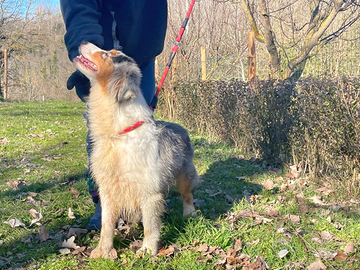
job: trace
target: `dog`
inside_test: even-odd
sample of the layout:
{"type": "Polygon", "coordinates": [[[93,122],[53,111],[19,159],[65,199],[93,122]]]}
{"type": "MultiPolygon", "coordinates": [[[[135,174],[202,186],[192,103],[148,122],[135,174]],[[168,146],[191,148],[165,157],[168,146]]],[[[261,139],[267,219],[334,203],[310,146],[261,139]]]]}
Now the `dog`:
{"type": "Polygon", "coordinates": [[[136,216],[141,215],[144,231],[144,237],[141,251],[156,255],[158,251],[158,244],[160,236],[161,219],[165,206],[165,198],[171,186],[176,183],[179,192],[183,199],[183,215],[187,216],[196,212],[193,203],[193,190],[198,182],[198,175],[193,162],[194,152],[187,132],[184,128],[177,124],[154,120],[152,111],[147,104],[140,89],[141,75],[140,69],[132,58],[119,51],[114,50],[106,51],[99,48],[93,44],[84,42],[79,47],[79,55],[74,61],[76,68],[90,80],[91,86],[90,93],[87,101],[89,118],[89,125],[93,146],[90,162],[91,173],[97,183],[102,207],[102,224],[99,244],[91,253],[90,258],[112,258],[113,238],[116,223],[121,213],[126,212],[128,216],[136,216]]]}

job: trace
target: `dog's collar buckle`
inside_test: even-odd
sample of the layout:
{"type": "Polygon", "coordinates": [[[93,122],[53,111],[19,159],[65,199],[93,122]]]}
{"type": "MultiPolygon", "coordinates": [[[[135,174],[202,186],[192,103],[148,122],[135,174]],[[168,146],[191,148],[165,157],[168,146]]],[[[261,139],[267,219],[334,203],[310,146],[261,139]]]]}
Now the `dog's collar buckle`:
{"type": "Polygon", "coordinates": [[[134,124],[134,125],[127,128],[122,131],[119,132],[118,135],[122,135],[131,131],[132,131],[144,123],[144,121],[138,121],[138,122],[134,124]]]}

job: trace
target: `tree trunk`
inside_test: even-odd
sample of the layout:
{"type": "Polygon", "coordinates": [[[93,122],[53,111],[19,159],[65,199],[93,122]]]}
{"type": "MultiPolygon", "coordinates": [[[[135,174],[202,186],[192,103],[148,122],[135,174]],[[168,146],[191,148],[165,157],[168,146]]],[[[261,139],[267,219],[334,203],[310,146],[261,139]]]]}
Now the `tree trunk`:
{"type": "Polygon", "coordinates": [[[264,30],[264,37],[266,48],[270,55],[271,76],[275,78],[280,78],[281,74],[280,61],[280,57],[278,53],[272,28],[266,5],[266,1],[264,0],[259,0],[260,7],[261,13],[261,17],[263,22],[264,30]]]}

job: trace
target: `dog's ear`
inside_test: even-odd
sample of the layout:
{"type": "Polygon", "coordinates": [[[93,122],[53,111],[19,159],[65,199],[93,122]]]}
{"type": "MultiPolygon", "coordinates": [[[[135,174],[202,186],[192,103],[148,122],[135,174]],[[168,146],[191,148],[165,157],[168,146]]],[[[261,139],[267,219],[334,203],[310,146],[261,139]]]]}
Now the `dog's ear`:
{"type": "Polygon", "coordinates": [[[114,97],[117,102],[121,103],[133,98],[140,94],[140,89],[141,73],[139,69],[136,64],[130,64],[123,62],[120,64],[115,65],[115,69],[110,78],[107,88],[108,93],[114,97]]]}

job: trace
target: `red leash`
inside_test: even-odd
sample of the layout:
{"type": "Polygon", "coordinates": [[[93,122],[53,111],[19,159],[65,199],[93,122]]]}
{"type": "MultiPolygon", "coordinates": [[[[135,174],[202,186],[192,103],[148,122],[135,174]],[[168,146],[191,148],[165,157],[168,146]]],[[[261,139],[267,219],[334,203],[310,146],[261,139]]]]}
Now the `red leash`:
{"type": "MultiPolygon", "coordinates": [[[[181,26],[180,31],[174,43],[174,45],[171,51],[170,57],[160,81],[156,91],[155,96],[152,102],[151,101],[150,109],[154,109],[155,106],[157,102],[157,98],[166,77],[171,66],[171,64],[178,50],[179,45],[189,19],[192,10],[195,3],[195,0],[191,0],[190,6],[187,12],[186,17],[181,26]]],[[[118,135],[121,135],[129,132],[135,129],[141,125],[142,125],[144,121],[139,121],[132,126],[127,128],[122,131],[119,132],[118,135]]]]}
{"type": "MultiPolygon", "coordinates": [[[[171,51],[170,57],[168,62],[166,65],[164,72],[158,85],[157,89],[155,93],[155,100],[157,100],[158,95],[161,89],[165,79],[171,66],[171,64],[175,56],[179,46],[182,36],[184,32],[190,16],[192,10],[196,0],[192,0],[190,4],[189,8],[187,12],[186,17],[181,26],[180,31],[174,43],[174,45],[171,51]]],[[[150,107],[152,110],[154,107],[152,104],[150,107]]]]}

